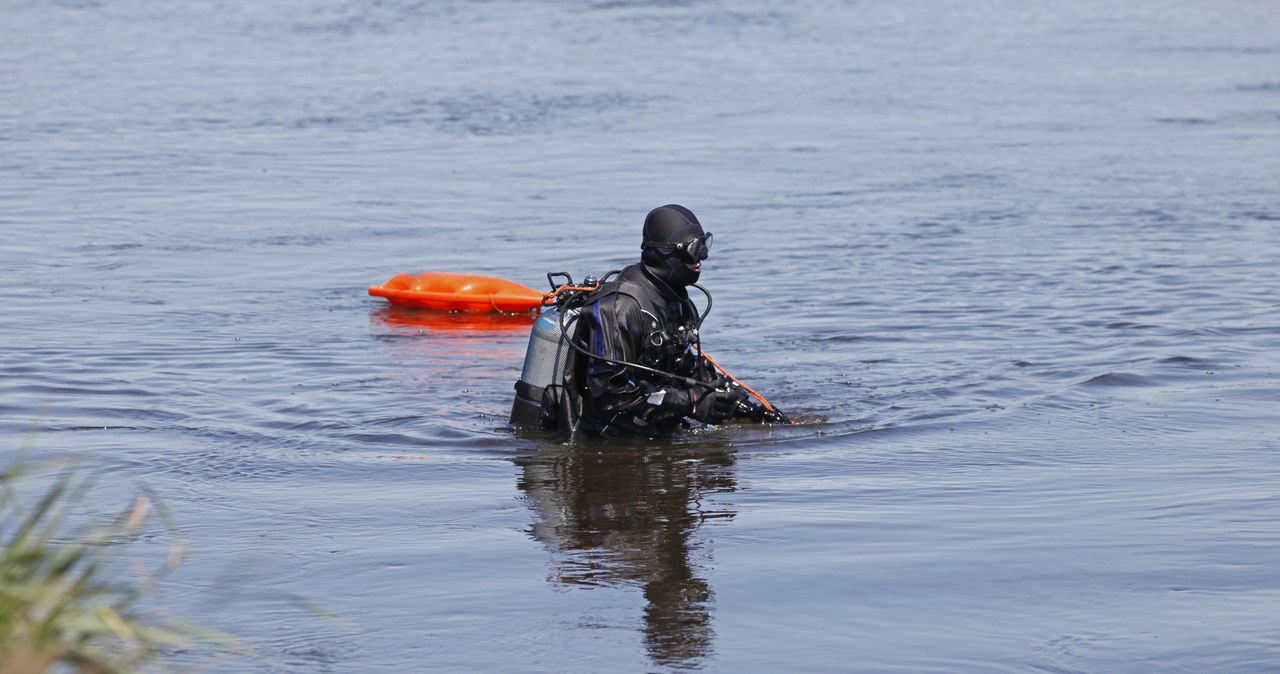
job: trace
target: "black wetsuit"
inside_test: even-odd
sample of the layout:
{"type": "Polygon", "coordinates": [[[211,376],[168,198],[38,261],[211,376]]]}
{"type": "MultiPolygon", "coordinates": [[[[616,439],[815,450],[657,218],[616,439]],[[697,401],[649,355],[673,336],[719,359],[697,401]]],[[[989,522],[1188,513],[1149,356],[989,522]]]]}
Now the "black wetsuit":
{"type": "MultiPolygon", "coordinates": [[[[638,263],[628,267],[590,296],[580,315],[577,339],[590,353],[626,363],[636,363],[662,371],[706,381],[713,379],[712,370],[700,353],[698,341],[699,315],[685,287],[668,285],[638,263]]],[[[580,355],[576,369],[572,394],[581,397],[580,428],[590,434],[612,436],[657,436],[682,428],[682,420],[691,413],[698,392],[680,380],[580,355]]]]}

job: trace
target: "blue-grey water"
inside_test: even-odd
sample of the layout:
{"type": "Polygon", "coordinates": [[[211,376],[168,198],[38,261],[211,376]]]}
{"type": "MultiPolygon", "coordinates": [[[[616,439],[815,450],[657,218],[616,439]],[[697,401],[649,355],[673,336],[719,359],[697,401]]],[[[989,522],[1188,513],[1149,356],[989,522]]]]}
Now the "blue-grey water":
{"type": "MultiPolygon", "coordinates": [[[[239,635],[260,652],[217,664],[225,672],[827,672],[1244,673],[1280,671],[1280,263],[1280,6],[1271,0],[1021,2],[657,0],[155,2],[143,0],[0,0],[0,455],[77,456],[93,467],[93,512],[115,513],[142,487],[167,506],[191,558],[157,588],[163,611],[239,635]],[[529,325],[392,310],[365,290],[400,272],[465,270],[543,287],[547,271],[600,274],[636,259],[643,214],[668,201],[693,208],[716,239],[702,278],[716,298],[703,335],[709,353],[802,422],[792,427],[728,427],[651,442],[570,445],[505,425],[529,325]],[[339,620],[306,611],[299,601],[316,601],[339,620]]],[[[159,525],[132,555],[167,551],[172,536],[159,525]]],[[[203,662],[211,647],[175,653],[178,664],[203,662]]]]}

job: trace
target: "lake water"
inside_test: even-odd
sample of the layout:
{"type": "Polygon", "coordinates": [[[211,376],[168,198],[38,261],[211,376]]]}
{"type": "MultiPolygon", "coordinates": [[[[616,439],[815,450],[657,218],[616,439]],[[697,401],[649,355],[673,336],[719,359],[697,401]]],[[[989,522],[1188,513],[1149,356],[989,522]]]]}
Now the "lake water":
{"type": "MultiPolygon", "coordinates": [[[[1280,376],[1280,6],[1270,0],[1079,2],[604,1],[318,0],[159,3],[140,0],[1,0],[0,7],[0,455],[81,456],[97,476],[90,511],[115,513],[141,485],[167,505],[193,556],[159,588],[166,611],[238,634],[262,651],[218,666],[225,672],[1101,672],[1280,672],[1280,376]],[[669,201],[689,206],[717,238],[702,278],[716,298],[703,335],[709,353],[801,422],[791,427],[724,427],[653,442],[571,443],[505,425],[530,325],[393,310],[365,290],[400,272],[459,271],[497,275],[543,289],[547,271],[600,274],[637,259],[643,214],[669,201]],[[341,619],[329,622],[297,606],[313,600],[341,619]]],[[[166,551],[171,536],[159,527],[131,555],[166,551]]],[[[202,661],[203,648],[176,655],[179,663],[202,661]]]]}

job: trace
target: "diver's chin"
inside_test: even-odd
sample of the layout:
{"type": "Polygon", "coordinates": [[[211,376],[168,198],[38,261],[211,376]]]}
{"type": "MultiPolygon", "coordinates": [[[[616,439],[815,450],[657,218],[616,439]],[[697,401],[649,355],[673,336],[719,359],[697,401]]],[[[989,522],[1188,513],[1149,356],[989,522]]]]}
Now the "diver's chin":
{"type": "Polygon", "coordinates": [[[688,266],[689,272],[687,275],[688,279],[687,284],[692,284],[697,283],[700,277],[701,263],[688,266]]]}

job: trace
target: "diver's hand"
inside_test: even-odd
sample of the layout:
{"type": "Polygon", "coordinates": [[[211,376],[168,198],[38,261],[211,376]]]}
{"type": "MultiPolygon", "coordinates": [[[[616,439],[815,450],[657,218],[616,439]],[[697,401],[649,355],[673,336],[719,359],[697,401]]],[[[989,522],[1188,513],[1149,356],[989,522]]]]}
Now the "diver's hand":
{"type": "Polygon", "coordinates": [[[713,389],[701,388],[695,389],[690,392],[693,397],[691,417],[699,421],[710,424],[720,424],[738,416],[739,403],[746,397],[746,393],[738,387],[725,383],[713,389]]]}
{"type": "Polygon", "coordinates": [[[749,396],[740,401],[738,411],[740,416],[758,423],[769,424],[791,424],[792,421],[789,416],[777,408],[767,407],[760,401],[749,396]]]}

